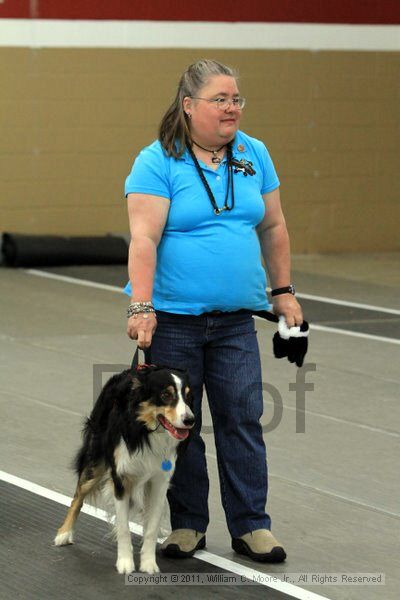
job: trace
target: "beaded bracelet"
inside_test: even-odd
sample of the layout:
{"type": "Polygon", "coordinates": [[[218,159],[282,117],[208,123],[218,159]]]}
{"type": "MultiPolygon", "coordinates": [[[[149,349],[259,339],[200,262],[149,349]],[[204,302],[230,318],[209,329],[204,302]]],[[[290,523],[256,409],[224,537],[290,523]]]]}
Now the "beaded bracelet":
{"type": "Polygon", "coordinates": [[[154,313],[155,311],[152,302],[136,302],[130,304],[127,310],[127,318],[129,318],[134,315],[137,315],[141,313],[154,313]]]}

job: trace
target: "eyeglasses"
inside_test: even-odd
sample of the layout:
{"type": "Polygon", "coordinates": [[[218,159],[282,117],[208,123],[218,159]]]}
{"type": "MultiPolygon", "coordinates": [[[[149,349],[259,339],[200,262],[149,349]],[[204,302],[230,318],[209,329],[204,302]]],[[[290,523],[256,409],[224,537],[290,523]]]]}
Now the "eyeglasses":
{"type": "Polygon", "coordinates": [[[241,110],[245,107],[246,99],[242,97],[236,97],[230,100],[225,98],[221,98],[209,99],[201,97],[190,97],[193,99],[201,99],[213,104],[220,110],[226,110],[232,106],[235,109],[241,110]]]}

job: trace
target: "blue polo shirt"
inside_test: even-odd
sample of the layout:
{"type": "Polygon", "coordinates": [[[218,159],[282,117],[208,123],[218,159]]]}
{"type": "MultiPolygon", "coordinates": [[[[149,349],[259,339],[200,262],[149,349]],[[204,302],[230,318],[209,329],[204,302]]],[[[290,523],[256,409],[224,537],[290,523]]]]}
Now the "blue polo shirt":
{"type": "MultiPolygon", "coordinates": [[[[255,310],[267,309],[269,305],[266,294],[266,275],[261,260],[261,249],[255,228],[263,219],[265,210],[262,195],[279,187],[279,181],[269,153],[262,142],[238,131],[233,144],[233,158],[252,161],[256,175],[246,176],[241,172],[234,174],[234,209],[215,215],[209,198],[191,157],[187,150],[180,159],[167,156],[158,140],[143,149],[136,159],[125,185],[125,194],[136,193],[160,196],[170,200],[169,214],[162,237],[157,249],[157,262],[153,292],[153,302],[156,309],[174,313],[196,315],[214,310],[235,311],[243,308],[255,310]]],[[[215,171],[200,161],[200,165],[219,207],[224,206],[228,175],[227,163],[225,159],[215,171]]],[[[131,296],[131,286],[129,282],[124,291],[131,296]]],[[[227,203],[231,206],[231,194],[227,203]]]]}

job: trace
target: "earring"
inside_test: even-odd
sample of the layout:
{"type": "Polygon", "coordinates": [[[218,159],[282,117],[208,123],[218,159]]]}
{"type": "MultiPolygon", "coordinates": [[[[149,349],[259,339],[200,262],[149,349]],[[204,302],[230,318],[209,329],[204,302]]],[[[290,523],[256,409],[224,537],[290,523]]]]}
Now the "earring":
{"type": "Polygon", "coordinates": [[[193,118],[192,117],[191,113],[186,113],[189,119],[193,118]]]}

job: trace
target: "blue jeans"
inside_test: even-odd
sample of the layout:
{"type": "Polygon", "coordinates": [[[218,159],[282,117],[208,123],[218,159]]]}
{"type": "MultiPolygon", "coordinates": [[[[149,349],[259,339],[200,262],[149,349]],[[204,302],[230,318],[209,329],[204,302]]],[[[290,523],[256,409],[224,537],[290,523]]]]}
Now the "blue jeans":
{"type": "Polygon", "coordinates": [[[205,444],[200,434],[201,426],[201,404],[204,385],[206,390],[213,423],[220,483],[221,497],[229,531],[234,538],[256,529],[265,528],[270,529],[270,518],[265,511],[267,495],[267,476],[266,452],[260,421],[263,409],[261,365],[253,317],[248,313],[224,313],[195,316],[174,314],[157,311],[157,326],[151,346],[152,361],[156,364],[188,369],[194,401],[195,426],[193,436],[186,450],[178,460],[168,495],[170,507],[172,529],[187,528],[205,532],[209,523],[208,500],[209,484],[205,454],[205,444]]]}

